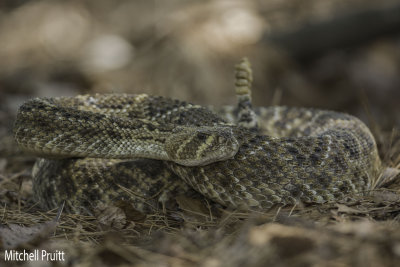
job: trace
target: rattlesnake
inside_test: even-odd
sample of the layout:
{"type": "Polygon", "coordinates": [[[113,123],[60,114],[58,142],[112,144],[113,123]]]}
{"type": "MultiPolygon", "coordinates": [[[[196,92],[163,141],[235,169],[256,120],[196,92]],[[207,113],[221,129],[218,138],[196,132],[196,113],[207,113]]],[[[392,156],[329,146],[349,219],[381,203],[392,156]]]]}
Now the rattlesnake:
{"type": "Polygon", "coordinates": [[[101,94],[72,97],[36,98],[28,101],[20,107],[14,128],[15,138],[21,148],[40,157],[33,168],[33,184],[35,197],[43,207],[48,209],[58,207],[64,200],[70,210],[93,209],[99,203],[112,203],[117,200],[128,200],[138,209],[146,211],[156,206],[159,201],[166,203],[168,195],[188,193],[194,191],[224,206],[265,210],[276,204],[293,204],[299,201],[310,203],[322,203],[340,198],[348,194],[363,193],[372,187],[381,169],[381,165],[375,141],[368,128],[357,118],[343,113],[303,108],[275,107],[252,107],[250,95],[251,73],[248,62],[244,59],[237,67],[236,91],[239,98],[238,108],[228,107],[218,111],[177,100],[143,94],[135,95],[101,94]]]}

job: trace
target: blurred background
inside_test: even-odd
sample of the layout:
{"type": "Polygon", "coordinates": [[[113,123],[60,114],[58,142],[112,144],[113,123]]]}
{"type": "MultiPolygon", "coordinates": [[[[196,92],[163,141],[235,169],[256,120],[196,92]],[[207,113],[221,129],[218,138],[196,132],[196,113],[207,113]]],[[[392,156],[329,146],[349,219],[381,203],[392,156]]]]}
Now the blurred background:
{"type": "Polygon", "coordinates": [[[36,96],[69,96],[85,93],[144,93],[161,95],[207,105],[219,105],[236,104],[233,87],[234,65],[245,55],[252,63],[254,76],[253,97],[255,105],[270,105],[274,104],[323,108],[348,112],[359,117],[369,125],[375,134],[400,127],[400,1],[344,0],[268,0],[219,0],[197,1],[127,0],[107,1],[103,0],[55,1],[1,0],[0,8],[0,137],[6,135],[10,128],[18,106],[26,99],[36,96]]]}
{"type": "MultiPolygon", "coordinates": [[[[212,266],[392,266],[400,259],[399,214],[399,197],[397,192],[400,182],[393,183],[389,191],[361,198],[350,196],[337,203],[306,207],[301,205],[268,211],[264,215],[226,212],[214,216],[210,209],[194,199],[176,199],[183,212],[151,215],[146,219],[129,209],[119,212],[104,212],[94,221],[87,217],[63,215],[55,233],[54,212],[45,213],[34,204],[31,175],[34,157],[20,156],[12,136],[12,128],[17,109],[23,102],[32,97],[69,96],[88,93],[144,93],[166,96],[205,105],[235,105],[234,80],[234,66],[244,55],[251,60],[254,75],[253,100],[255,105],[283,105],[321,108],[347,112],[357,116],[369,126],[376,138],[384,165],[400,169],[400,0],[115,0],[0,0],[0,178],[1,230],[5,233],[10,228],[19,248],[47,247],[49,251],[65,251],[71,266],[82,262],[81,266],[132,264],[143,266],[212,266]],[[129,246],[120,246],[128,240],[129,246]]],[[[1,242],[0,247],[11,243],[1,242]]]]}

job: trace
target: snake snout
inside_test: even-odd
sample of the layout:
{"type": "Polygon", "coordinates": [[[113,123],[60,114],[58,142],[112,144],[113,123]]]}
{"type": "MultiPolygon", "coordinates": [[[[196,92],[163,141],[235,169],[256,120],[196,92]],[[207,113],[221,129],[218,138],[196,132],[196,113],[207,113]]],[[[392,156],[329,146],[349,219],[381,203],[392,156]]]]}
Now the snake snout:
{"type": "Polygon", "coordinates": [[[189,166],[201,166],[231,158],[236,154],[239,148],[238,142],[234,136],[231,129],[227,127],[216,127],[204,126],[189,129],[183,128],[176,130],[167,141],[165,147],[166,151],[170,158],[170,160],[182,165],[189,166]]]}

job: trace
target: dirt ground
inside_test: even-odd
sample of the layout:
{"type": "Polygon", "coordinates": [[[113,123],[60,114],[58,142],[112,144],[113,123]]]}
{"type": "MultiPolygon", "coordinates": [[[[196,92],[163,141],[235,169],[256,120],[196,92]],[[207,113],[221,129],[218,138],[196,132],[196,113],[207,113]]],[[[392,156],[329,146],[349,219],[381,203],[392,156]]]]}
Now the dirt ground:
{"type": "Polygon", "coordinates": [[[400,4],[395,1],[328,0],[324,1],[258,1],[221,0],[197,1],[126,0],[110,1],[52,1],[0,1],[0,266],[305,266],[400,266],[400,103],[400,4]],[[215,205],[205,200],[175,197],[179,210],[143,214],[125,205],[107,208],[92,216],[69,214],[59,210],[43,211],[33,199],[31,174],[34,158],[19,151],[12,138],[12,126],[18,107],[27,99],[39,96],[70,96],[86,93],[144,93],[166,96],[205,105],[235,105],[233,65],[246,55],[251,61],[254,75],[253,98],[255,105],[283,105],[313,107],[337,110],[356,115],[368,125],[376,138],[381,158],[387,170],[383,177],[388,181],[364,195],[350,196],[335,203],[279,207],[263,212],[241,212],[215,205]],[[52,253],[53,261],[5,261],[6,250],[26,251],[45,250],[52,253]]]}

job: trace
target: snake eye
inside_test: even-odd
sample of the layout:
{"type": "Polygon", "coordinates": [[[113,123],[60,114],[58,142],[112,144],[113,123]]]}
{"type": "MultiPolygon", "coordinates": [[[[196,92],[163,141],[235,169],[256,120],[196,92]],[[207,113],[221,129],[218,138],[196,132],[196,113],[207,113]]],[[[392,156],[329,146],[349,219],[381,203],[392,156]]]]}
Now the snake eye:
{"type": "Polygon", "coordinates": [[[197,134],[197,138],[202,141],[206,140],[207,136],[207,134],[200,132],[198,133],[197,134]]]}
{"type": "Polygon", "coordinates": [[[218,135],[217,142],[221,144],[226,142],[227,141],[226,138],[219,136],[218,135]]]}

